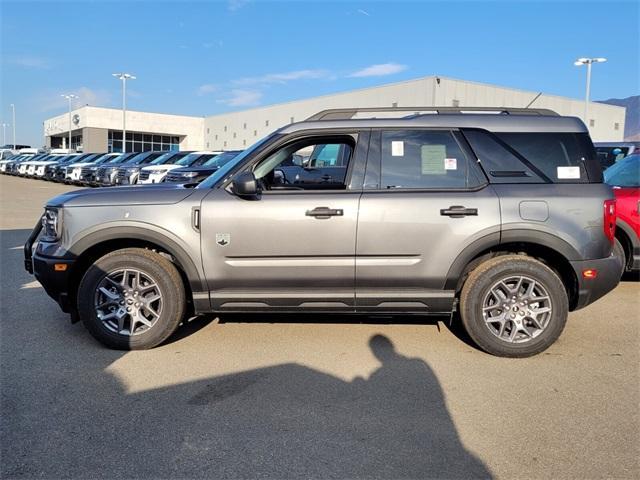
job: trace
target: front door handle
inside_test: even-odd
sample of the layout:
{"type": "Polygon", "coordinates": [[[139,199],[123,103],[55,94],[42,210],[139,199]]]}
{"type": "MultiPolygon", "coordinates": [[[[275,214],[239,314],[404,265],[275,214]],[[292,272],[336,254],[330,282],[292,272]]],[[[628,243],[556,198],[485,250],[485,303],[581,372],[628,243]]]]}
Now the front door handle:
{"type": "Polygon", "coordinates": [[[453,218],[462,218],[465,216],[477,216],[478,212],[477,208],[467,208],[463,206],[455,205],[445,209],[440,209],[440,215],[445,216],[449,216],[453,218]]]}
{"type": "Polygon", "coordinates": [[[329,218],[333,216],[343,216],[344,214],[343,209],[333,209],[326,207],[317,207],[312,210],[307,210],[305,214],[307,216],[311,216],[320,219],[324,219],[329,218]]]}

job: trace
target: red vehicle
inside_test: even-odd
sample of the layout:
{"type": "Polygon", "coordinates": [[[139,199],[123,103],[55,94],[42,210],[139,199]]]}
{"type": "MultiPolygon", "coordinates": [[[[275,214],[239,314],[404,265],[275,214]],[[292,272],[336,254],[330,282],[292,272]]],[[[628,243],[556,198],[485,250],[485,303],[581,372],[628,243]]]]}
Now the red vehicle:
{"type": "Polygon", "coordinates": [[[625,271],[640,271],[640,154],[633,154],[619,161],[604,172],[605,182],[613,186],[616,199],[617,216],[615,236],[618,244],[616,248],[624,250],[625,262],[625,271]]]}

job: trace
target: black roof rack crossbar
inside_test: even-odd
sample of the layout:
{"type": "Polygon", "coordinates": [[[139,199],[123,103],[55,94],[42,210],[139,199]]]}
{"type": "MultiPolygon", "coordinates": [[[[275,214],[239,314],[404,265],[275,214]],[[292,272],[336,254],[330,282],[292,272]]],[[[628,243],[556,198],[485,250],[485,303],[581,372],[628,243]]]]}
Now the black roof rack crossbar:
{"type": "Polygon", "coordinates": [[[411,117],[420,116],[422,112],[426,112],[438,114],[490,113],[494,113],[510,115],[526,115],[559,116],[556,112],[548,109],[528,108],[500,107],[445,107],[430,106],[426,107],[378,107],[329,109],[318,112],[305,120],[307,121],[330,120],[340,120],[351,119],[357,114],[363,112],[369,112],[373,113],[378,112],[412,112],[411,117]]]}

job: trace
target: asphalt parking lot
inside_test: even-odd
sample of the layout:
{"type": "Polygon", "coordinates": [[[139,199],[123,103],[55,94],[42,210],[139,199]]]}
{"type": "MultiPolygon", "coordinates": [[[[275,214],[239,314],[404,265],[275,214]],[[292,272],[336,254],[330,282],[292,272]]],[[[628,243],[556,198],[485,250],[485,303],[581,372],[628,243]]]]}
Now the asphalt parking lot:
{"type": "Polygon", "coordinates": [[[92,339],[80,323],[73,325],[22,266],[22,245],[37,220],[46,199],[74,187],[0,175],[1,297],[0,323],[2,452],[0,478],[373,478],[639,478],[640,447],[640,282],[624,280],[612,294],[571,316],[562,338],[545,353],[526,360],[503,359],[487,356],[455,336],[446,326],[447,319],[385,319],[342,317],[267,317],[199,318],[182,327],[168,343],[151,351],[125,353],[107,350],[92,339]]]}

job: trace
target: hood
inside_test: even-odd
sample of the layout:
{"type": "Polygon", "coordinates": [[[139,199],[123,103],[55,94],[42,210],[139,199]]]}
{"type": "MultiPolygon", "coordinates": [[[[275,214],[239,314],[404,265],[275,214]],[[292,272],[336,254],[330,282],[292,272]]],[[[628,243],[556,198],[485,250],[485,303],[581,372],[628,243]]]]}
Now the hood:
{"type": "Polygon", "coordinates": [[[161,165],[149,165],[142,168],[146,171],[165,172],[176,168],[180,168],[181,166],[180,165],[170,164],[165,164],[161,165]]]}
{"type": "Polygon", "coordinates": [[[157,184],[129,186],[74,190],[52,198],[47,202],[47,206],[58,207],[118,206],[123,205],[162,205],[178,203],[194,193],[194,188],[186,188],[180,184],[157,184]]]}
{"type": "Polygon", "coordinates": [[[79,163],[75,163],[65,165],[68,167],[78,168],[76,167],[82,167],[94,164],[91,162],[81,162],[79,163]]]}

